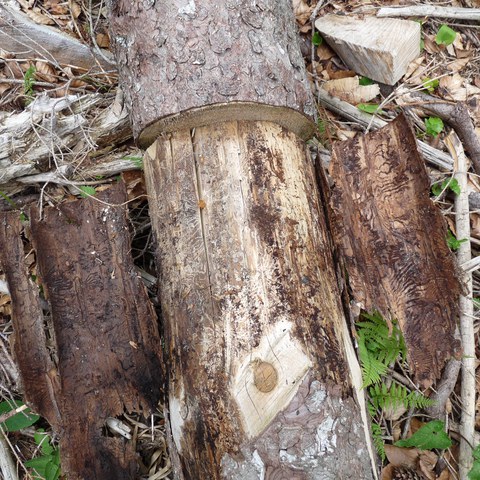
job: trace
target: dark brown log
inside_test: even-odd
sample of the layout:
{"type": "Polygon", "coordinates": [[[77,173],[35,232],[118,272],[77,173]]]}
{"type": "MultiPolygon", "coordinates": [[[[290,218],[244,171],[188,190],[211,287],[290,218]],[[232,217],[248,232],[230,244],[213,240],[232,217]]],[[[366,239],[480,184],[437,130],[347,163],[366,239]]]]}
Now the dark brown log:
{"type": "Polygon", "coordinates": [[[0,220],[0,264],[6,276],[12,300],[12,312],[14,328],[14,355],[21,374],[25,401],[33,405],[53,425],[58,425],[60,421],[60,413],[57,408],[55,399],[56,383],[56,371],[55,366],[48,353],[46,337],[44,329],[44,319],[39,297],[38,285],[33,282],[25,265],[25,253],[21,235],[23,231],[23,226],[18,212],[1,213],[0,220]]]}
{"type": "MultiPolygon", "coordinates": [[[[106,435],[106,418],[119,416],[126,412],[148,412],[156,408],[163,379],[159,356],[161,350],[154,312],[131,259],[129,236],[124,204],[126,197],[124,186],[120,184],[94,198],[65,203],[58,207],[45,209],[41,220],[37,207],[31,210],[31,231],[43,286],[51,308],[58,365],[48,370],[49,358],[45,348],[42,317],[37,313],[38,291],[26,291],[27,274],[24,268],[19,271],[23,278],[17,281],[10,261],[3,259],[14,304],[14,329],[18,338],[29,327],[37,337],[29,352],[26,343],[18,354],[22,376],[27,390],[31,383],[43,385],[48,375],[52,384],[51,395],[41,400],[33,395],[29,397],[38,413],[47,417],[60,436],[63,472],[71,479],[135,479],[138,465],[132,442],[106,435]],[[37,380],[25,369],[37,362],[37,380]],[[18,315],[31,312],[36,314],[29,319],[18,315]],[[54,408],[58,416],[49,414],[54,408]]],[[[14,231],[18,238],[18,225],[14,231]]]]}
{"type": "Polygon", "coordinates": [[[430,184],[422,159],[417,150],[413,131],[403,115],[386,127],[364,136],[335,144],[332,157],[331,170],[334,183],[332,198],[336,242],[340,245],[344,258],[354,299],[367,311],[378,310],[384,317],[398,320],[408,348],[409,364],[419,382],[428,387],[440,374],[447,359],[459,354],[459,346],[454,337],[459,311],[458,301],[461,288],[456,273],[456,264],[446,244],[446,226],[440,212],[429,199],[430,184]]]}
{"type": "Polygon", "coordinates": [[[149,146],[162,131],[171,131],[235,119],[242,120],[266,120],[278,122],[304,138],[312,135],[313,125],[305,115],[312,118],[314,109],[306,76],[304,62],[298,45],[296,28],[290,3],[285,0],[263,0],[259,2],[244,0],[216,1],[212,0],[192,1],[131,2],[124,0],[111,0],[111,15],[110,20],[112,40],[118,63],[120,82],[123,86],[129,103],[134,134],[144,146],[149,146]]]}
{"type": "Polygon", "coordinates": [[[354,356],[345,325],[326,228],[312,166],[300,139],[276,124],[265,122],[229,122],[211,127],[184,130],[160,137],[145,154],[145,170],[151,205],[152,225],[158,240],[162,308],[166,331],[166,345],[170,360],[170,420],[173,437],[170,454],[177,460],[176,477],[195,480],[276,478],[307,479],[373,478],[364,416],[353,391],[347,359],[354,356]]]}

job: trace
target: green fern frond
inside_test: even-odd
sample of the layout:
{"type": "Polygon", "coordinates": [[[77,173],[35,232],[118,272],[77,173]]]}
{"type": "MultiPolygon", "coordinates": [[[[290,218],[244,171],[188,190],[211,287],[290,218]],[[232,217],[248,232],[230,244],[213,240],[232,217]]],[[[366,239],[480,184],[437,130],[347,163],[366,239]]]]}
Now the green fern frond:
{"type": "Polygon", "coordinates": [[[434,401],[417,392],[409,392],[406,387],[393,381],[389,388],[384,382],[373,385],[369,389],[370,400],[374,408],[383,410],[392,408],[393,409],[397,408],[402,405],[406,408],[425,408],[434,404],[434,401]]]}
{"type": "Polygon", "coordinates": [[[358,347],[360,359],[363,381],[362,388],[365,388],[380,381],[382,376],[386,374],[388,370],[388,366],[375,358],[368,350],[362,337],[359,337],[358,342],[358,347]]]}
{"type": "Polygon", "coordinates": [[[386,458],[385,448],[384,447],[384,442],[382,438],[382,430],[380,425],[374,422],[372,422],[371,426],[373,443],[377,451],[383,462],[386,458]]]}

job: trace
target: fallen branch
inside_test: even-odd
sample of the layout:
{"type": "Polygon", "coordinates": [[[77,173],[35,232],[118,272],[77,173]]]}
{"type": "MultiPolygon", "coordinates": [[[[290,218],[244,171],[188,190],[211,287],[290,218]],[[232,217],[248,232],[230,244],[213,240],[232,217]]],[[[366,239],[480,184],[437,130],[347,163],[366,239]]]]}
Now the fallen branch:
{"type": "Polygon", "coordinates": [[[109,51],[102,52],[102,56],[96,56],[89,47],[70,36],[63,33],[58,29],[49,28],[31,21],[27,16],[8,7],[3,2],[0,6],[0,43],[2,50],[23,56],[21,58],[37,59],[49,62],[56,66],[68,65],[90,71],[116,70],[109,51]]]}
{"type": "MultiPolygon", "coordinates": [[[[473,321],[472,274],[464,272],[462,277],[466,292],[460,296],[460,332],[463,350],[461,370],[462,374],[461,389],[461,401],[462,405],[461,414],[460,433],[459,470],[460,480],[466,480],[473,461],[472,452],[474,445],[475,419],[475,338],[473,321]]],[[[467,163],[461,142],[453,130],[446,139],[446,143],[450,151],[456,160],[457,169],[455,177],[460,187],[460,194],[455,197],[456,223],[456,234],[458,239],[470,239],[470,221],[469,212],[467,163]]],[[[471,260],[471,243],[467,241],[460,244],[457,255],[458,261],[461,265],[471,260]]]]}
{"type": "Polygon", "coordinates": [[[420,6],[396,7],[385,7],[380,9],[377,13],[377,17],[434,17],[455,19],[480,21],[480,9],[466,8],[445,7],[428,5],[418,5],[420,6]]]}
{"type": "MultiPolygon", "coordinates": [[[[318,89],[317,100],[328,109],[351,121],[358,123],[364,127],[370,126],[375,130],[386,125],[387,122],[377,117],[364,113],[354,106],[337,98],[330,96],[325,90],[318,89]]],[[[451,171],[453,167],[453,159],[448,155],[440,151],[421,141],[417,140],[417,144],[423,155],[426,161],[439,168],[446,170],[451,171]]]]}
{"type": "Polygon", "coordinates": [[[18,480],[17,470],[14,462],[12,458],[11,453],[10,447],[6,439],[4,432],[0,428],[0,472],[4,480],[18,480]]]}
{"type": "Polygon", "coordinates": [[[420,106],[427,113],[432,114],[442,119],[453,128],[460,139],[472,162],[476,173],[480,175],[480,140],[476,134],[474,125],[470,117],[468,110],[464,104],[460,102],[453,103],[447,102],[426,94],[409,90],[401,93],[401,98],[402,104],[414,103],[416,107],[420,106]]]}

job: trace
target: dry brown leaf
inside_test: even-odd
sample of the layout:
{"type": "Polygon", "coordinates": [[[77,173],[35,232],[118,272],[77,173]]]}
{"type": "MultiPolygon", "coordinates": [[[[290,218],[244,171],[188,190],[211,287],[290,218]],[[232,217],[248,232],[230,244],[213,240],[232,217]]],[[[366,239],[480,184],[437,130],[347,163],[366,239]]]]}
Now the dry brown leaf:
{"type": "Polygon", "coordinates": [[[421,450],[419,455],[419,459],[418,468],[422,473],[428,480],[436,480],[436,475],[434,471],[433,471],[438,460],[438,456],[434,452],[425,450],[421,450]]]}
{"type": "Polygon", "coordinates": [[[312,14],[314,7],[309,6],[304,0],[292,0],[292,4],[295,17],[297,22],[302,26],[306,24],[309,20],[311,14],[312,14]]]}
{"type": "Polygon", "coordinates": [[[316,52],[318,57],[320,61],[324,60],[328,60],[334,56],[335,52],[324,42],[322,44],[317,47],[317,51],[316,52]]]}
{"type": "Polygon", "coordinates": [[[36,75],[35,75],[38,80],[53,83],[57,80],[56,72],[54,68],[48,63],[41,61],[37,61],[35,64],[36,71],[36,75]]]}
{"type": "Polygon", "coordinates": [[[42,25],[52,25],[56,23],[53,20],[47,16],[43,14],[39,8],[32,8],[34,9],[29,9],[25,10],[25,12],[29,18],[35,22],[36,23],[42,25]]]}
{"type": "Polygon", "coordinates": [[[453,72],[460,72],[470,61],[470,57],[465,57],[467,58],[458,59],[454,61],[450,62],[446,65],[448,70],[452,71],[453,72]]]}
{"type": "MultiPolygon", "coordinates": [[[[470,215],[471,229],[471,236],[475,238],[480,239],[480,215],[477,213],[471,213],[470,215]]],[[[478,412],[479,418],[478,416],[479,427],[480,425],[480,412],[478,412]]]]}
{"type": "Polygon", "coordinates": [[[97,44],[99,47],[108,49],[110,46],[110,42],[109,35],[107,34],[100,33],[96,35],[96,40],[97,44]]]}
{"type": "Polygon", "coordinates": [[[392,445],[386,444],[385,449],[386,456],[388,460],[392,465],[397,466],[405,466],[411,468],[416,468],[417,464],[420,454],[420,450],[413,448],[403,448],[392,445]]]}
{"type": "Polygon", "coordinates": [[[432,35],[425,35],[424,38],[424,47],[427,52],[431,54],[439,53],[440,52],[444,50],[444,48],[442,45],[438,45],[435,41],[435,37],[432,35]]]}
{"type": "Polygon", "coordinates": [[[426,74],[427,67],[423,63],[426,57],[422,56],[414,60],[410,63],[404,76],[404,81],[408,81],[409,84],[418,85],[422,84],[422,79],[429,75],[426,74]]]}
{"type": "Polygon", "coordinates": [[[55,16],[58,15],[67,15],[69,12],[68,7],[65,2],[64,2],[60,0],[46,0],[43,4],[45,9],[50,13],[55,16]]]}
{"type": "Polygon", "coordinates": [[[465,80],[460,74],[456,73],[455,74],[441,78],[439,82],[439,86],[447,91],[446,99],[452,99],[458,101],[467,101],[472,95],[476,95],[480,94],[480,88],[470,84],[464,84],[465,80]]]}
{"type": "Polygon", "coordinates": [[[363,86],[359,85],[359,77],[353,77],[331,80],[324,83],[323,88],[331,95],[339,98],[354,105],[367,102],[379,95],[380,91],[378,84],[363,86]]]}
{"type": "Polygon", "coordinates": [[[77,19],[80,15],[82,12],[80,5],[73,0],[69,0],[68,5],[69,3],[69,6],[70,12],[74,19],[77,19]]]}

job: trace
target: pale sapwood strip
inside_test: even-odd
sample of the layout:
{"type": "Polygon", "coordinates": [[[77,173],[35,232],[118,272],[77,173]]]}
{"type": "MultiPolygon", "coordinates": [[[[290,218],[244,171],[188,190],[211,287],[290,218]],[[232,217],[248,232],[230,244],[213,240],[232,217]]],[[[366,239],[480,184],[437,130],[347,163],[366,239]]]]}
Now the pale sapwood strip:
{"type": "MultiPolygon", "coordinates": [[[[467,480],[468,473],[472,466],[472,449],[474,445],[475,417],[475,338],[473,320],[472,283],[472,274],[463,272],[463,281],[466,292],[460,296],[460,332],[463,350],[461,372],[461,396],[462,408],[460,428],[460,435],[459,470],[460,480],[467,480]]],[[[455,197],[456,223],[456,235],[458,239],[470,238],[470,226],[468,192],[468,167],[466,158],[461,142],[453,130],[446,139],[446,143],[455,160],[456,166],[455,177],[460,187],[460,194],[455,197]]],[[[457,256],[460,265],[471,260],[471,248],[470,241],[461,243],[458,249],[457,256]]]]}

